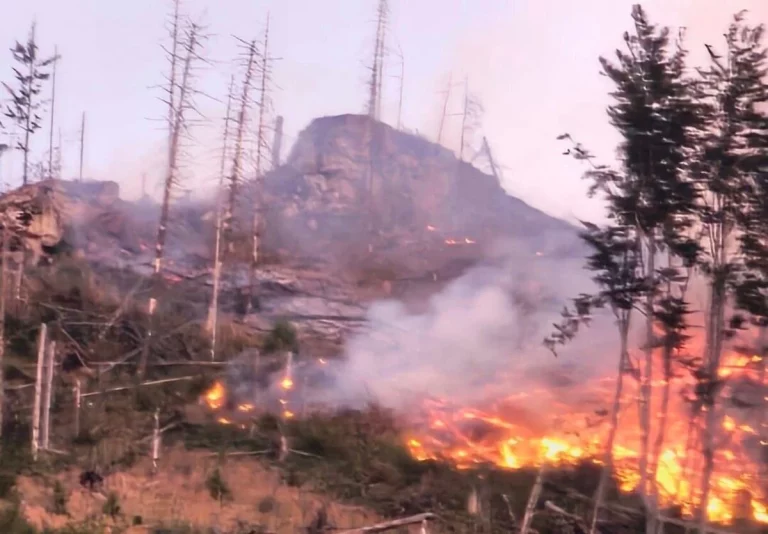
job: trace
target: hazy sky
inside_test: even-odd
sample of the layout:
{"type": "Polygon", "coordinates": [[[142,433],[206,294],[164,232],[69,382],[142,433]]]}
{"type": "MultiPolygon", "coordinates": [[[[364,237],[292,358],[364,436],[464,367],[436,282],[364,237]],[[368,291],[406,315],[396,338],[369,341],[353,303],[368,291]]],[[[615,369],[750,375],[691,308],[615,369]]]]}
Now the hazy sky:
{"type": "MultiPolygon", "coordinates": [[[[434,139],[449,73],[456,83],[468,76],[470,89],[482,101],[485,113],[479,135],[486,135],[504,172],[504,185],[509,192],[554,216],[600,219],[599,203],[586,199],[579,166],[564,156],[555,136],[568,131],[603,158],[611,159],[615,140],[604,114],[609,86],[599,72],[598,55],[611,55],[622,43],[622,32],[631,28],[631,0],[392,0],[382,119],[393,125],[397,122],[400,65],[397,50],[406,58],[402,125],[434,139]]],[[[26,38],[31,20],[36,19],[42,52],[51,52],[56,44],[62,57],[57,82],[57,127],[62,129],[66,177],[77,174],[80,113],[87,112],[85,174],[91,178],[119,180],[128,196],[138,194],[143,171],[152,183],[161,176],[164,150],[163,107],[158,89],[167,68],[160,44],[167,41],[165,26],[171,2],[163,0],[26,0],[4,4],[0,21],[0,43],[4,47],[26,38]]],[[[274,107],[285,119],[287,151],[296,135],[313,117],[363,111],[366,100],[367,69],[373,46],[375,0],[184,0],[184,11],[209,26],[208,57],[216,64],[200,74],[200,88],[222,101],[238,49],[232,34],[247,39],[260,37],[269,11],[272,55],[281,58],[274,66],[274,107]]],[[[695,58],[700,60],[704,42],[722,45],[722,34],[735,10],[750,9],[750,21],[768,20],[768,3],[764,0],[655,0],[644,3],[653,21],[674,27],[687,26],[688,43],[695,58]]],[[[211,123],[195,130],[197,142],[188,159],[189,186],[196,188],[215,183],[223,102],[202,98],[198,102],[211,123]]],[[[2,180],[18,184],[21,154],[4,155],[2,180]]],[[[443,137],[447,145],[458,146],[459,117],[453,115],[443,137]]],[[[12,81],[10,52],[0,53],[0,81],[12,81]]],[[[33,160],[41,158],[48,138],[47,126],[35,136],[33,160]]],[[[460,112],[463,86],[456,85],[448,112],[460,112]]]]}

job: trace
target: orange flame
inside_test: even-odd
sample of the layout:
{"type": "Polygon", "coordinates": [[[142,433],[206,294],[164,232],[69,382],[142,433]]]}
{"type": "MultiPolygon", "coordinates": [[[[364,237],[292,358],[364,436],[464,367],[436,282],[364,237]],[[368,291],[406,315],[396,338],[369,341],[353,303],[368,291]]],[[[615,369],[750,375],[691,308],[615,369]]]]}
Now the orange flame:
{"type": "Polygon", "coordinates": [[[211,409],[216,410],[220,409],[223,406],[226,394],[225,386],[217,380],[213,385],[204,395],[204,399],[206,403],[211,409]]]}

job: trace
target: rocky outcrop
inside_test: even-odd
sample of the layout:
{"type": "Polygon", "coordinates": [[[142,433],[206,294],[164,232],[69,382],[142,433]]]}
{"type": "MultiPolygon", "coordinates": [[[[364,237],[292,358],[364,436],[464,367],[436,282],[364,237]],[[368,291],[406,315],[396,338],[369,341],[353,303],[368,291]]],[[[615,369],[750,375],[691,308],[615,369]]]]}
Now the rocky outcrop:
{"type": "Polygon", "coordinates": [[[109,181],[80,182],[59,180],[48,180],[24,186],[0,196],[0,212],[5,214],[18,213],[14,217],[19,223],[11,230],[17,246],[21,246],[28,251],[27,258],[28,263],[36,264],[46,255],[62,247],[83,248],[106,247],[116,251],[120,249],[138,250],[139,246],[128,205],[119,198],[119,184],[109,181]]]}
{"type": "Polygon", "coordinates": [[[550,216],[507,194],[495,178],[456,158],[450,150],[417,136],[396,130],[359,114],[317,118],[299,136],[285,164],[265,177],[264,188],[268,212],[267,239],[278,243],[320,249],[341,241],[370,243],[372,227],[380,238],[392,234],[414,238],[424,234],[425,230],[436,231],[449,240],[465,239],[487,243],[502,237],[536,242],[538,247],[563,248],[563,243],[576,243],[574,226],[550,216]]]}

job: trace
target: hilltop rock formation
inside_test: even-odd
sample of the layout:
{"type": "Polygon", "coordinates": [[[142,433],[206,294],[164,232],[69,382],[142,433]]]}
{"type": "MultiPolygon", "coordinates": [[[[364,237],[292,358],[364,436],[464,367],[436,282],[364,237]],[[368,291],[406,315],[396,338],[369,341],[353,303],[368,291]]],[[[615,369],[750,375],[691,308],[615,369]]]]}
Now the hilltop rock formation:
{"type": "Polygon", "coordinates": [[[285,164],[266,176],[263,185],[267,213],[266,240],[276,246],[295,246],[307,251],[325,251],[330,244],[386,244],[387,237],[399,236],[401,242],[433,232],[449,241],[487,244],[503,237],[536,244],[538,250],[571,254],[577,249],[576,229],[566,222],[548,215],[507,194],[497,179],[456,158],[453,152],[421,137],[400,131],[361,115],[343,115],[315,119],[299,136],[285,164]]]}

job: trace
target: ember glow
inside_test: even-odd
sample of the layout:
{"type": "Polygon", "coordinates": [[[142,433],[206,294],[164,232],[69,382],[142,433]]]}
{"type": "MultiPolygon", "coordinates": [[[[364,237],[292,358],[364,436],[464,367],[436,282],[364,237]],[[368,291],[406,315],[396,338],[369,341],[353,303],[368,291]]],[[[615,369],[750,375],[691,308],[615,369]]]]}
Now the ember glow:
{"type": "MultiPolygon", "coordinates": [[[[406,436],[406,444],[412,455],[418,460],[439,459],[450,462],[460,469],[467,469],[480,464],[493,464],[502,469],[517,469],[547,465],[567,467],[586,460],[601,464],[608,423],[606,415],[615,381],[607,377],[585,387],[589,398],[598,399],[589,407],[577,408],[557,390],[538,387],[489,404],[483,409],[456,406],[438,399],[427,399],[409,428],[415,429],[406,436]],[[525,407],[550,406],[547,415],[539,415],[525,407]]],[[[708,510],[711,521],[727,525],[745,514],[737,511],[746,508],[754,521],[768,524],[768,508],[765,491],[760,482],[761,467],[757,426],[764,422],[751,420],[745,411],[726,407],[729,391],[726,386],[719,407],[720,433],[708,510]]],[[[667,428],[655,478],[661,507],[678,505],[686,516],[693,516],[696,512],[699,495],[702,460],[695,439],[698,428],[690,423],[690,406],[684,398],[691,384],[681,378],[676,380],[671,392],[667,428]]],[[[617,438],[613,449],[615,477],[622,492],[637,490],[640,479],[638,472],[638,455],[640,439],[636,401],[638,393],[635,381],[627,378],[617,438]]],[[[764,378],[760,359],[730,354],[723,363],[730,381],[749,379],[757,383],[764,378]]],[[[278,384],[283,394],[279,401],[283,417],[289,419],[297,416],[289,407],[288,394],[294,387],[289,365],[278,384]]],[[[219,411],[226,396],[225,386],[218,382],[202,397],[212,410],[219,411]]],[[[654,382],[654,399],[660,399],[663,380],[654,382]]],[[[238,412],[249,412],[255,408],[251,403],[237,405],[238,412]]],[[[230,419],[220,416],[218,420],[223,424],[232,424],[230,419]]]]}

